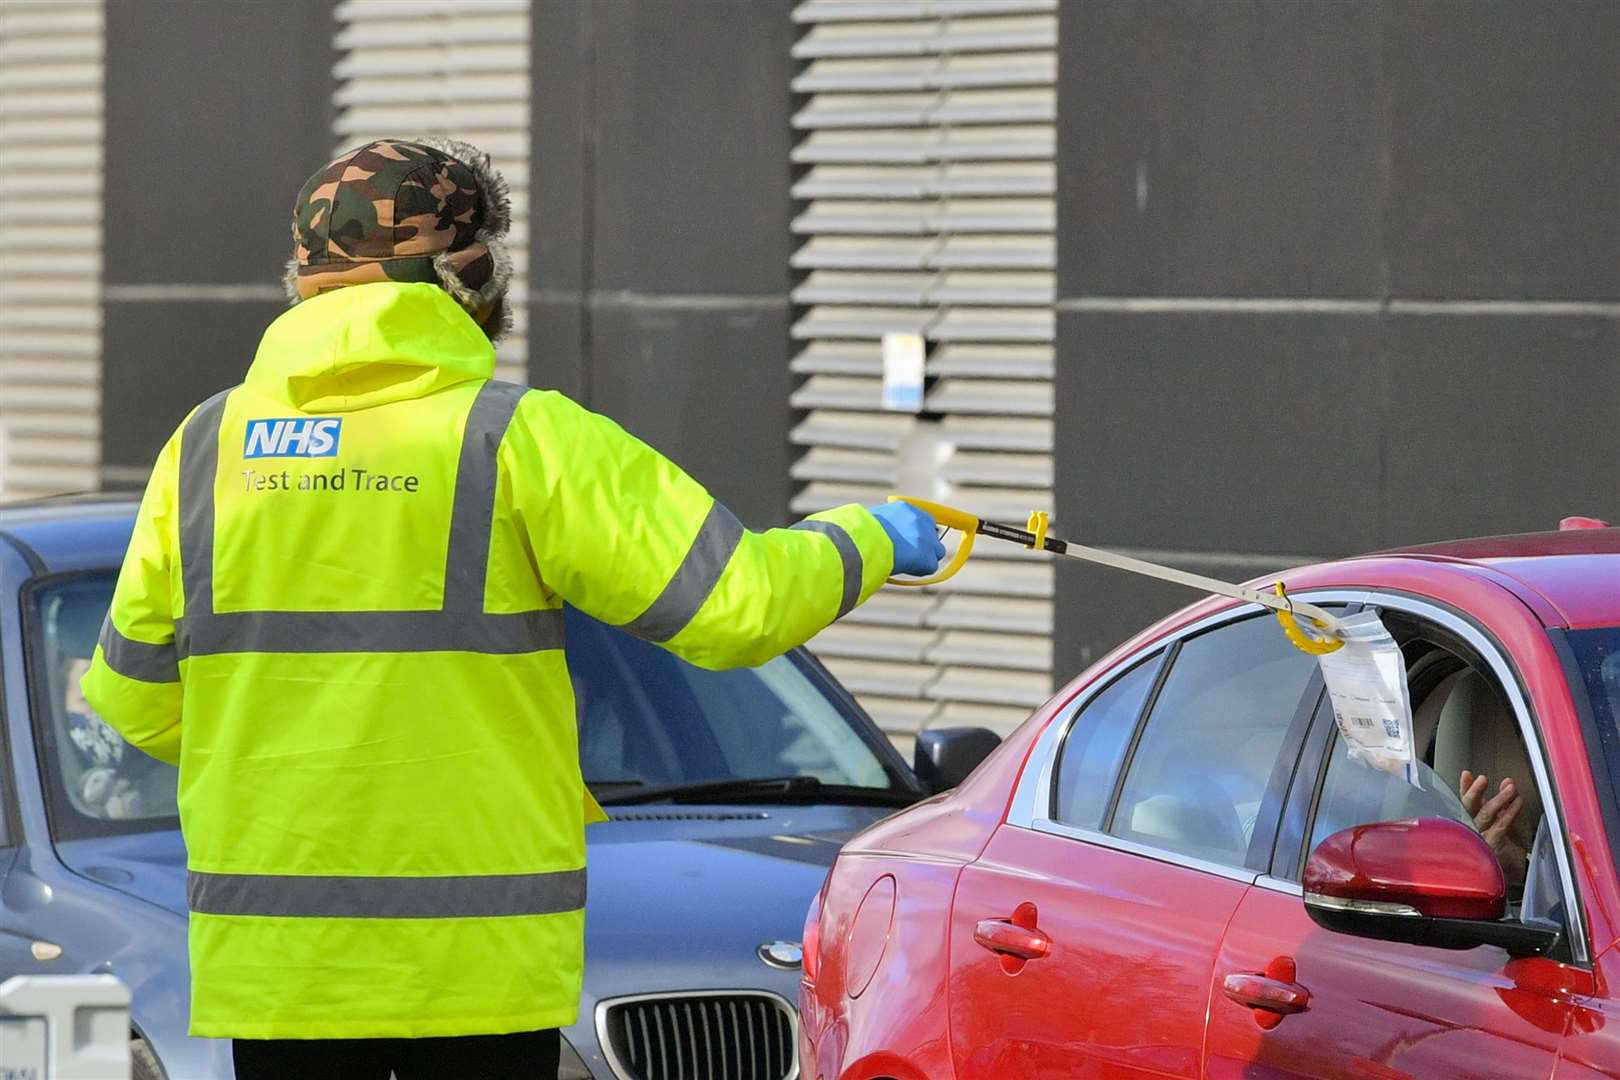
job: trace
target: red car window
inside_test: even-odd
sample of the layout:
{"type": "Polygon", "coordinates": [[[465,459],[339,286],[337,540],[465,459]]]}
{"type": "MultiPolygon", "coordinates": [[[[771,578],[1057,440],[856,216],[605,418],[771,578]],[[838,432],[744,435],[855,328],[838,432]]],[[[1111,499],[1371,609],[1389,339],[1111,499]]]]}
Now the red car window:
{"type": "Polygon", "coordinates": [[[1304,693],[1316,671],[1316,660],[1291,645],[1268,615],[1229,623],[1184,642],[1160,691],[1131,760],[1109,831],[1123,838],[1229,866],[1244,866],[1267,787],[1304,693]]]}
{"type": "Polygon", "coordinates": [[[1137,665],[1089,700],[1067,732],[1057,763],[1053,819],[1082,828],[1098,829],[1113,788],[1116,774],[1134,732],[1146,698],[1159,669],[1159,655],[1137,665]]]}

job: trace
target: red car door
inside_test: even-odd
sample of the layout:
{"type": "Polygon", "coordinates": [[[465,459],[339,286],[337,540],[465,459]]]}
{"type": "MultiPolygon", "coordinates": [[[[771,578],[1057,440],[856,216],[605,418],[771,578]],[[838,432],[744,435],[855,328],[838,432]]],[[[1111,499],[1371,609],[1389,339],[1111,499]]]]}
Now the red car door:
{"type": "MultiPolygon", "coordinates": [[[[1457,625],[1431,628],[1457,651],[1425,647],[1421,619],[1403,642],[1412,664],[1417,742],[1428,757],[1423,790],[1350,760],[1325,706],[1314,722],[1280,834],[1274,876],[1263,877],[1243,898],[1226,934],[1212,976],[1206,1075],[1211,1078],[1304,1077],[1409,1078],[1546,1078],[1553,1074],[1560,1037],[1575,1016],[1578,996],[1593,990],[1592,972],[1574,964],[1567,943],[1561,956],[1515,959],[1494,946],[1449,950],[1359,938],[1322,929],[1307,916],[1297,880],[1304,853],[1327,836],[1356,824],[1421,817],[1471,818],[1455,795],[1459,762],[1512,776],[1530,806],[1554,805],[1539,786],[1524,742],[1510,743],[1515,726],[1528,734],[1484,656],[1490,646],[1480,637],[1478,653],[1457,647],[1463,622],[1447,615],[1457,625]],[[1445,673],[1424,702],[1418,699],[1420,664],[1432,669],[1437,661],[1445,673]]],[[[1565,922],[1567,886],[1552,848],[1556,820],[1548,816],[1548,829],[1522,852],[1523,880],[1540,886],[1509,884],[1510,913],[1565,922]]]]}
{"type": "Polygon", "coordinates": [[[1258,852],[1269,858],[1277,816],[1310,711],[1299,704],[1314,687],[1315,661],[1289,646],[1273,620],[1247,618],[1199,628],[1117,678],[1054,724],[1033,752],[1023,783],[1035,785],[960,878],[951,914],[949,1002],[952,1049],[958,1079],[1197,1076],[1205,1025],[1209,978],[1223,929],[1256,874],[1258,852]]]}

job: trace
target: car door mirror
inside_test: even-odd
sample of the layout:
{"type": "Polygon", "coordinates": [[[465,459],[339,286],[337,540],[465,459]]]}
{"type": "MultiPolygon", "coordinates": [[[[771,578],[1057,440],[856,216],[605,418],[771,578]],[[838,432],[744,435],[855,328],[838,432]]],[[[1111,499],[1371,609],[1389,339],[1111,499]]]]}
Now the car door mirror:
{"type": "Polygon", "coordinates": [[[921,731],[917,736],[914,753],[914,771],[931,792],[939,792],[958,786],[1000,743],[1000,737],[989,729],[975,727],[971,728],[938,728],[921,731]]]}
{"type": "Polygon", "coordinates": [[[1476,831],[1460,822],[1437,818],[1359,825],[1328,836],[1312,852],[1303,875],[1304,902],[1311,919],[1327,930],[1368,938],[1453,949],[1493,944],[1517,956],[1545,953],[1559,941],[1559,929],[1506,920],[1506,883],[1497,857],[1476,831]]]}

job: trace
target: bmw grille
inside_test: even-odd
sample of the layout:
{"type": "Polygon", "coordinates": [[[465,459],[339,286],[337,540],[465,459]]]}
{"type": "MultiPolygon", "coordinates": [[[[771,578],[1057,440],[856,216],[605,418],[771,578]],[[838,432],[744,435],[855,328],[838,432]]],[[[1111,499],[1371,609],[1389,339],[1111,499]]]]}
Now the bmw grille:
{"type": "Polygon", "coordinates": [[[793,1080],[797,1075],[797,1014],[787,1002],[776,995],[754,991],[707,991],[613,999],[598,1007],[598,1032],[607,1058],[618,1080],[793,1080]]]}

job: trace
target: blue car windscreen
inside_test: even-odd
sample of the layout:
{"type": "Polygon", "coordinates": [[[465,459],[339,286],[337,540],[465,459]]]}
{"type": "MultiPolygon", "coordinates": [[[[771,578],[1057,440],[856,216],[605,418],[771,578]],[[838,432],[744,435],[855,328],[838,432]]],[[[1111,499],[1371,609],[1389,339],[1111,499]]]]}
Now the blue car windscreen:
{"type": "Polygon", "coordinates": [[[665,651],[570,609],[567,613],[567,656],[576,696],[582,771],[587,782],[597,785],[617,783],[653,786],[700,781],[810,775],[828,784],[888,788],[894,780],[871,742],[870,726],[830,693],[827,685],[788,655],[754,668],[712,671],[696,667],[665,651]]]}

